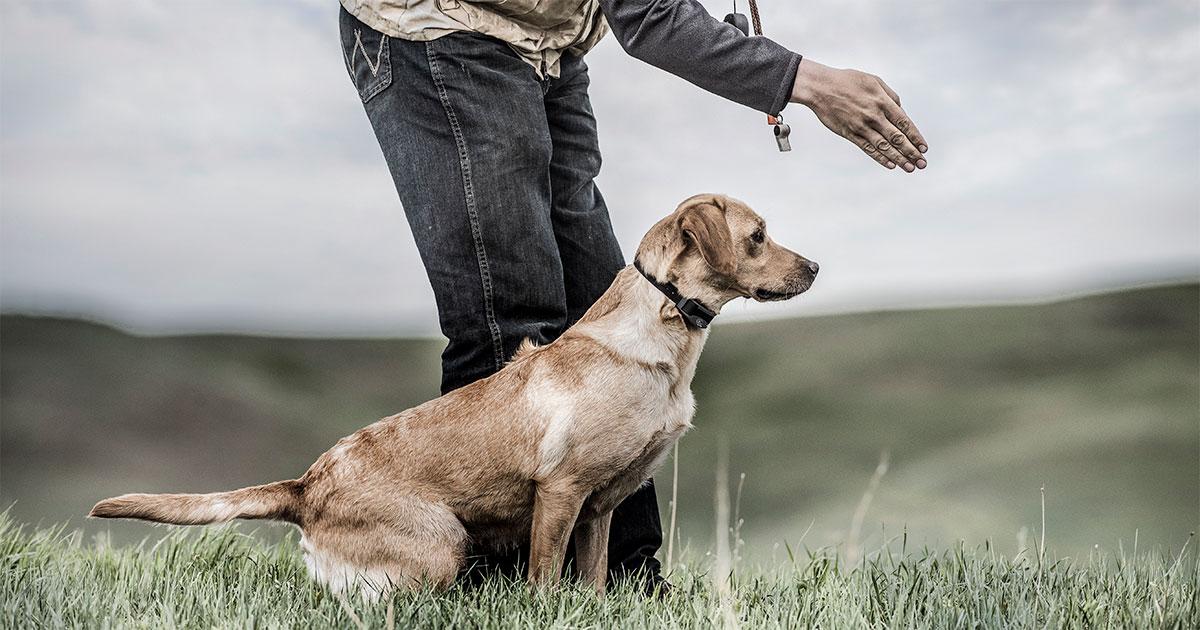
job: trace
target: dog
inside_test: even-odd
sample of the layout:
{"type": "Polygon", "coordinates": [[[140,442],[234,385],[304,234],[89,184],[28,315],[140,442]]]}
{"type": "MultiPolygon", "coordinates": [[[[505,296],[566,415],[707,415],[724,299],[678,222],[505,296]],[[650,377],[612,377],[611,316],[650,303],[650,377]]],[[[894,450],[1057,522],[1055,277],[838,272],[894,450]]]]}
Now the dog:
{"type": "Polygon", "coordinates": [[[238,519],[268,519],[293,523],[302,530],[301,543],[311,576],[337,593],[355,589],[370,600],[395,587],[450,586],[463,566],[468,542],[498,547],[529,542],[528,581],[541,588],[559,581],[569,537],[575,537],[577,573],[599,593],[604,593],[611,510],[650,478],[691,423],[695,405],[690,386],[712,317],[732,299],[786,300],[810,289],[819,265],[773,242],[762,218],[743,203],[723,195],[703,194],[687,199],[650,229],[638,247],[634,264],[620,271],[611,286],[580,319],[553,342],[538,347],[526,340],[506,366],[493,375],[368,426],[337,442],[299,478],[212,494],[127,494],[98,502],[90,517],[138,519],[186,526],[238,519]]]}

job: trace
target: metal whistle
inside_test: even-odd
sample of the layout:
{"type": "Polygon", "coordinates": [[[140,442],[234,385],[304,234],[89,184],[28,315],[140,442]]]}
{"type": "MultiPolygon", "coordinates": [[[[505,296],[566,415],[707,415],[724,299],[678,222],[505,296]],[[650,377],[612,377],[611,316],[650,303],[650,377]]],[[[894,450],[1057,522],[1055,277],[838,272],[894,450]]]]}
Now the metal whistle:
{"type": "Polygon", "coordinates": [[[792,150],[789,138],[790,132],[790,126],[783,122],[783,116],[770,116],[768,122],[773,125],[773,130],[777,145],[780,152],[787,152],[792,150]]]}

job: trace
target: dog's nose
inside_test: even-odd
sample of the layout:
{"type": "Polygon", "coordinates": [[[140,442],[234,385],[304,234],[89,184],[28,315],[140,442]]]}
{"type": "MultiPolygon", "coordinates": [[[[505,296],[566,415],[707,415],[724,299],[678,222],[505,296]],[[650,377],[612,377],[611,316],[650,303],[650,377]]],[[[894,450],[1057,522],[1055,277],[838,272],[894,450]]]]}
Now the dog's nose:
{"type": "Polygon", "coordinates": [[[818,263],[810,260],[806,260],[804,265],[810,273],[814,276],[816,276],[818,272],[820,267],[818,263]]]}

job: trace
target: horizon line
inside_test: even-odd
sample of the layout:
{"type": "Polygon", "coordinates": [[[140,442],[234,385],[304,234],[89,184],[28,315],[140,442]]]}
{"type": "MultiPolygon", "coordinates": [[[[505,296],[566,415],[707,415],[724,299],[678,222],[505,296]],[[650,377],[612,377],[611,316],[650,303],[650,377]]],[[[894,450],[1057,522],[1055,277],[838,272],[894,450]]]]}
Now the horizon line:
{"type": "MultiPolygon", "coordinates": [[[[1126,292],[1171,287],[1200,286],[1200,274],[1153,279],[1146,279],[1057,290],[1010,294],[999,292],[991,297],[965,297],[961,295],[924,296],[914,298],[841,303],[798,312],[795,308],[749,314],[736,312],[722,314],[719,325],[735,325],[880,313],[949,310],[980,308],[1048,305],[1126,292]]],[[[248,325],[196,323],[160,326],[141,326],[120,321],[121,317],[109,317],[88,309],[9,307],[0,305],[0,316],[78,321],[105,327],[136,337],[189,337],[212,336],[347,340],[435,340],[443,338],[440,332],[387,332],[370,325],[352,329],[323,328],[321,324],[293,328],[248,325]]]]}

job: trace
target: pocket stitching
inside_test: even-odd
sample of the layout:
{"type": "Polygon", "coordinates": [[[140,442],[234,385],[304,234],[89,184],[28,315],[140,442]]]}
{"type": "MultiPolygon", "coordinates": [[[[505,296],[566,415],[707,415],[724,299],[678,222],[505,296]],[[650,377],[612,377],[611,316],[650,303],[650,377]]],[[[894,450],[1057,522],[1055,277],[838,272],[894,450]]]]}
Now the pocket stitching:
{"type": "MultiPolygon", "coordinates": [[[[380,46],[377,52],[377,65],[373,66],[366,48],[361,39],[361,33],[360,29],[355,29],[355,40],[352,46],[352,55],[356,55],[361,47],[365,61],[375,82],[367,87],[358,89],[361,101],[365,103],[391,84],[390,39],[387,35],[380,33],[380,46]]],[[[348,71],[353,79],[357,82],[357,74],[351,56],[347,56],[343,45],[343,57],[348,71]]]]}

